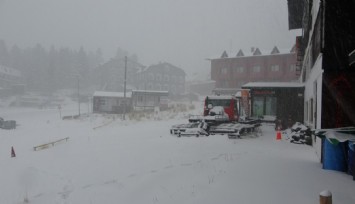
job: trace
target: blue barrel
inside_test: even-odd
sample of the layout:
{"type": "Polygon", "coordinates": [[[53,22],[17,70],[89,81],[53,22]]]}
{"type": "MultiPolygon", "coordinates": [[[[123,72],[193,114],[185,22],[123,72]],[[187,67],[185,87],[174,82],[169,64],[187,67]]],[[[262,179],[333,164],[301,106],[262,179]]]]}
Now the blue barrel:
{"type": "Polygon", "coordinates": [[[323,146],[323,169],[334,170],[339,171],[346,172],[347,168],[347,162],[346,158],[347,150],[346,146],[344,142],[342,143],[333,144],[328,141],[328,139],[324,139],[323,146]]]}
{"type": "Polygon", "coordinates": [[[354,147],[355,149],[355,143],[350,141],[349,140],[348,156],[348,172],[350,175],[354,175],[354,170],[355,172],[354,165],[355,167],[355,162],[354,158],[355,152],[354,147]]]}

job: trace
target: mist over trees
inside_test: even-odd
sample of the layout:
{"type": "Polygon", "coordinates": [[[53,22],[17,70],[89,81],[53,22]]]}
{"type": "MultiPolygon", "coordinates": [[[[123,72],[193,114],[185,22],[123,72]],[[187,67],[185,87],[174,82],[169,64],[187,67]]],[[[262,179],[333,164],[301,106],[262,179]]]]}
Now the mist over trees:
{"type": "MultiPolygon", "coordinates": [[[[8,47],[4,41],[0,39],[0,64],[9,67],[14,68],[22,72],[23,82],[26,86],[26,89],[32,91],[38,91],[46,93],[50,93],[59,89],[71,89],[76,87],[77,77],[79,77],[80,83],[80,87],[85,88],[96,86],[97,78],[96,74],[100,68],[100,65],[104,63],[103,55],[101,49],[97,49],[96,51],[88,51],[81,47],[77,50],[66,47],[58,48],[52,45],[48,50],[40,44],[23,49],[14,44],[12,47],[8,47]]],[[[128,52],[118,47],[117,54],[112,58],[122,58],[128,55],[128,52]]],[[[132,54],[131,58],[136,61],[138,61],[138,57],[132,54]]],[[[107,77],[102,75],[99,77],[107,77]]]]}

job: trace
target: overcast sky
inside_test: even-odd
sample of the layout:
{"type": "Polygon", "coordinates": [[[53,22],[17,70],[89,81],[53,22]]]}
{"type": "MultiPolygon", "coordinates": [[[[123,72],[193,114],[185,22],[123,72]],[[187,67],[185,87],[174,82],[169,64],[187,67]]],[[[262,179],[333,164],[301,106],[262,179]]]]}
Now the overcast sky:
{"type": "MultiPolygon", "coordinates": [[[[288,31],[287,0],[0,0],[0,39],[4,40],[10,48],[14,43],[23,48],[39,43],[44,46],[69,47],[77,49],[82,45],[86,51],[101,48],[106,58],[113,57],[118,47],[126,50],[131,54],[137,54],[140,62],[145,65],[150,65],[165,61],[171,63],[184,69],[190,77],[195,73],[210,72],[210,63],[205,59],[221,55],[224,50],[235,52],[240,49],[249,50],[252,46],[264,49],[272,49],[275,45],[282,49],[292,47],[299,31],[288,31]]],[[[205,77],[208,74],[200,74],[205,77]]]]}

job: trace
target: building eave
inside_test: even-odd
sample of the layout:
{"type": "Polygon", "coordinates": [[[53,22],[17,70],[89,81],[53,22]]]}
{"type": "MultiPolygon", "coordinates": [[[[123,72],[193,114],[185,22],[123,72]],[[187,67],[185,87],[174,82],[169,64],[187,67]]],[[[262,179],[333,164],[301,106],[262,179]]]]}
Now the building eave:
{"type": "Polygon", "coordinates": [[[288,16],[289,26],[289,30],[302,28],[302,23],[304,4],[304,0],[288,0],[288,16]]]}

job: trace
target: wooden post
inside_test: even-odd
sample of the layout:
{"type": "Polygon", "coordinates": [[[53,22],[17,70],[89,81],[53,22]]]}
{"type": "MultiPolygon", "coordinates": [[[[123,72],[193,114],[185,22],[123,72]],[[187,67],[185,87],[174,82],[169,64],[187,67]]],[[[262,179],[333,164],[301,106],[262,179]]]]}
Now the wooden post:
{"type": "Polygon", "coordinates": [[[324,192],[323,190],[320,194],[320,204],[332,204],[332,195],[330,191],[326,190],[324,192]]]}

